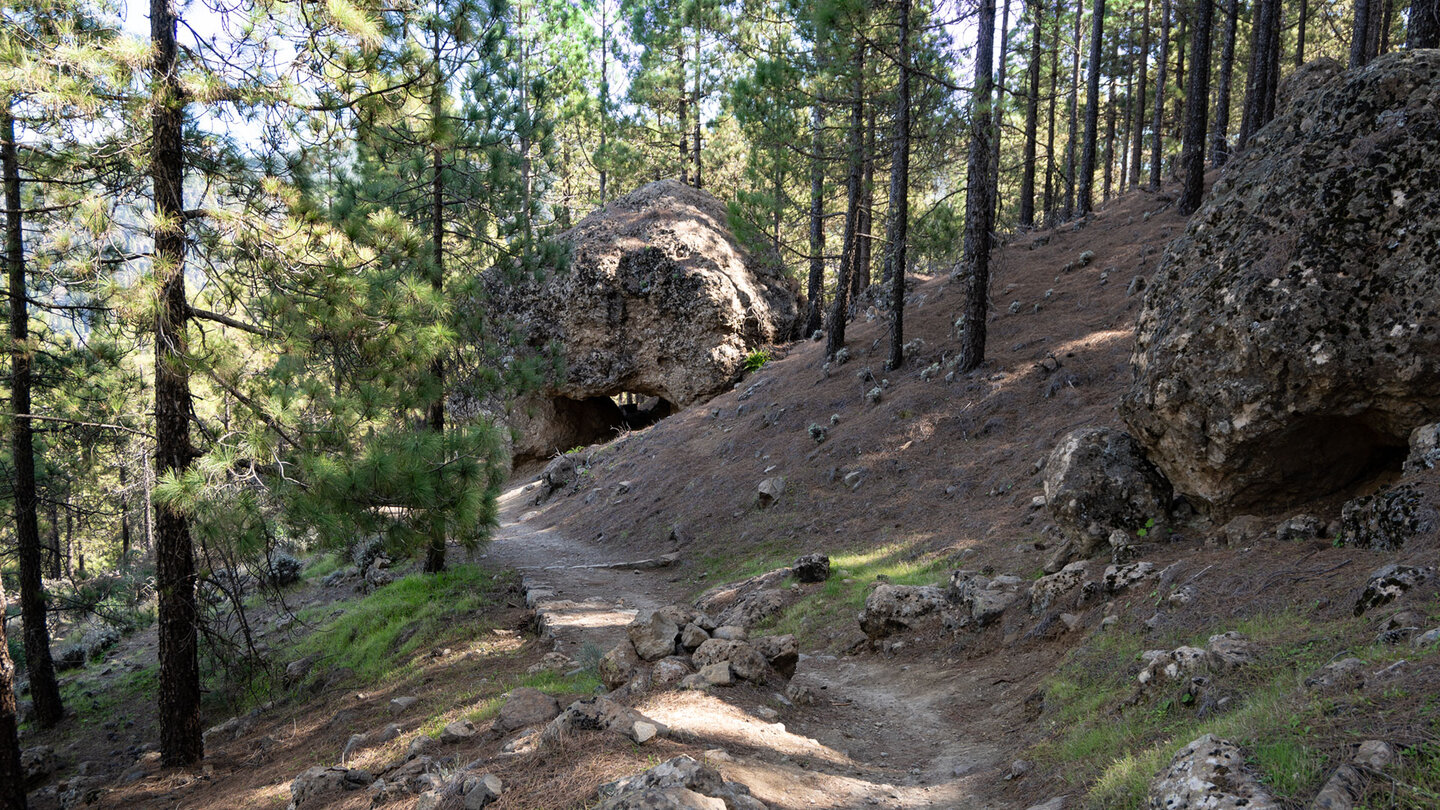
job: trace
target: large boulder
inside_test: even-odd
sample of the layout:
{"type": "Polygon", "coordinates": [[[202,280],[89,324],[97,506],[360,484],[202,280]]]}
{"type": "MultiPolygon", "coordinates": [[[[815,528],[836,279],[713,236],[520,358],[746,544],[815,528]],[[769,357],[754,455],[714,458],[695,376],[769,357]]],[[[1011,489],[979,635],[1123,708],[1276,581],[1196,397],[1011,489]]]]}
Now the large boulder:
{"type": "Polygon", "coordinates": [[[1138,322],[1133,361],[1135,381],[1121,409],[1133,432],[1178,491],[1210,504],[1220,514],[1243,512],[1248,506],[1309,500],[1363,481],[1382,467],[1399,467],[1411,430],[1440,416],[1440,311],[1434,290],[1440,289],[1440,71],[1440,50],[1417,50],[1381,56],[1365,67],[1312,87],[1293,100],[1229,167],[1181,237],[1172,243],[1151,282],[1138,322]]]}
{"type": "Polygon", "coordinates": [[[1124,432],[1107,428],[1081,428],[1067,435],[1058,443],[1047,460],[1043,482],[1046,504],[1056,525],[1068,539],[1075,543],[1082,555],[1088,556],[1105,546],[1110,535],[1117,530],[1133,535],[1143,530],[1147,533],[1168,517],[1172,494],[1170,484],[1149,460],[1133,437],[1124,432]]]}
{"type": "Polygon", "coordinates": [[[1244,753],[1231,742],[1206,734],[1180,750],[1168,765],[1151,782],[1148,806],[1151,810],[1273,810],[1281,806],[1268,795],[1261,782],[1246,769],[1244,753]]]}
{"type": "Polygon", "coordinates": [[[540,278],[490,284],[493,307],[515,321],[527,346],[542,353],[557,345],[565,374],[508,416],[519,434],[513,449],[517,458],[540,458],[594,440],[641,415],[624,413],[608,398],[626,391],[654,398],[651,413],[689,406],[724,390],[742,373],[745,355],[754,348],[792,338],[799,318],[797,289],[782,274],[781,260],[770,250],[751,251],[728,229],[726,205],[709,194],[672,180],[652,182],[594,212],[558,238],[569,250],[568,267],[540,278]]]}

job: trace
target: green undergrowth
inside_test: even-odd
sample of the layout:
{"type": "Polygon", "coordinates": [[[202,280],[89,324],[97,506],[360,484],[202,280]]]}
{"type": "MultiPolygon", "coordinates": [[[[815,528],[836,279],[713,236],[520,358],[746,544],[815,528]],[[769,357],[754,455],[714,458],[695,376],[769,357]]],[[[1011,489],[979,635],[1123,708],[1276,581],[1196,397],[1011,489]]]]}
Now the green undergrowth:
{"type": "MultiPolygon", "coordinates": [[[[1149,638],[1118,630],[1099,634],[1074,651],[1044,686],[1045,718],[1054,736],[1031,750],[1029,757],[1085,792],[1087,807],[1114,810],[1145,807],[1149,782],[1181,746],[1209,732],[1241,745],[1251,756],[1250,765],[1280,801],[1299,801],[1314,796],[1335,764],[1335,755],[1354,734],[1347,732],[1335,698],[1305,687],[1303,680],[1332,660],[1354,655],[1377,669],[1405,657],[1429,656],[1435,653],[1373,643],[1365,620],[1349,619],[1320,622],[1296,612],[1284,612],[1213,627],[1189,637],[1149,638]],[[1204,712],[1186,693],[1187,681],[1159,681],[1140,692],[1136,677],[1143,665],[1142,652],[1147,649],[1172,649],[1183,644],[1203,647],[1211,634],[1237,629],[1255,643],[1257,661],[1232,672],[1209,674],[1211,694],[1230,696],[1229,706],[1204,712]]],[[[1417,796],[1440,785],[1440,762],[1431,754],[1413,758],[1417,796]]],[[[1377,699],[1406,699],[1401,689],[1377,699]]],[[[1359,708],[1370,713],[1378,709],[1363,699],[1359,708]]]]}
{"type": "MultiPolygon", "coordinates": [[[[526,674],[497,683],[487,681],[464,693],[454,696],[453,705],[469,706],[462,716],[480,727],[487,725],[494,719],[505,702],[505,695],[515,689],[525,687],[533,688],[553,696],[586,695],[603,692],[603,685],[596,669],[590,667],[571,674],[551,670],[526,674]]],[[[418,732],[437,738],[441,731],[454,717],[448,714],[436,714],[420,725],[418,732]]]]}
{"type": "Polygon", "coordinates": [[[1440,742],[1430,741],[1401,753],[1397,765],[1386,772],[1391,777],[1386,780],[1373,780],[1368,792],[1356,806],[1355,810],[1390,810],[1397,807],[1406,810],[1428,810],[1440,806],[1440,742]]]}
{"type": "MultiPolygon", "coordinates": [[[[896,543],[867,549],[830,554],[832,575],[824,584],[807,591],[803,597],[757,629],[761,632],[772,634],[794,634],[802,647],[826,647],[836,629],[853,627],[876,578],[900,585],[924,585],[941,583],[952,566],[949,559],[918,556],[908,547],[896,543]]],[[[756,575],[794,562],[793,547],[783,551],[763,549],[757,557],[726,566],[716,566],[714,581],[728,582],[756,575]]]]}
{"type": "Polygon", "coordinates": [[[318,581],[342,567],[345,563],[340,554],[332,552],[315,555],[307,565],[302,574],[304,580],[312,582],[318,581]]]}
{"type": "Polygon", "coordinates": [[[357,599],[306,608],[298,614],[301,621],[316,625],[316,630],[298,642],[292,653],[293,657],[314,656],[329,669],[346,668],[354,672],[357,682],[369,684],[414,674],[416,651],[450,641],[474,637],[487,631],[483,616],[484,609],[494,605],[508,586],[512,574],[491,572],[474,565],[458,565],[438,574],[413,574],[357,599]]]}

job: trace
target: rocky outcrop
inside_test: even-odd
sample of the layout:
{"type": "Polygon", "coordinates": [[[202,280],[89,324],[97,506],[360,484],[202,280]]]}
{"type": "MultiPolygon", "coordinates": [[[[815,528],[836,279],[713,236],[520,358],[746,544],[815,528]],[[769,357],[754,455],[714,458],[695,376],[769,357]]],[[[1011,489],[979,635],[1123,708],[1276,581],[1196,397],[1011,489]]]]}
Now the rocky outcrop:
{"type": "Polygon", "coordinates": [[[729,230],[725,205],[707,193],[670,180],[651,183],[593,213],[558,238],[569,250],[568,266],[539,280],[502,281],[496,273],[490,291],[492,305],[515,322],[527,346],[542,353],[557,345],[565,375],[512,411],[506,420],[520,434],[512,450],[517,458],[542,458],[606,436],[610,430],[644,415],[623,413],[608,397],[627,392],[658,398],[650,411],[682,408],[726,389],[742,371],[745,354],[763,345],[790,339],[798,322],[799,304],[794,286],[783,277],[778,255],[750,252],[729,230]]]}
{"type": "Polygon", "coordinates": [[[741,784],[727,781],[712,767],[687,756],[681,756],[662,763],[644,772],[601,786],[599,792],[602,801],[596,810],[764,810],[765,805],[751,796],[748,788],[741,784]]]}
{"type": "Polygon", "coordinates": [[[1135,381],[1121,409],[1133,432],[1177,490],[1207,503],[1222,515],[1240,512],[1250,505],[1296,502],[1337,491],[1403,459],[1410,431],[1440,414],[1440,314],[1434,291],[1440,288],[1440,63],[1440,51],[1418,50],[1381,56],[1367,66],[1314,86],[1287,106],[1229,167],[1182,237],[1171,244],[1149,287],[1139,319],[1133,361],[1135,381]]]}
{"type": "Polygon", "coordinates": [[[1124,432],[1106,428],[1084,428],[1070,433],[1060,441],[1046,461],[1044,479],[1045,503],[1058,527],[1083,556],[1088,556],[1105,547],[1111,534],[1120,531],[1131,537],[1138,532],[1150,532],[1170,515],[1171,485],[1149,460],[1133,437],[1124,432]]]}

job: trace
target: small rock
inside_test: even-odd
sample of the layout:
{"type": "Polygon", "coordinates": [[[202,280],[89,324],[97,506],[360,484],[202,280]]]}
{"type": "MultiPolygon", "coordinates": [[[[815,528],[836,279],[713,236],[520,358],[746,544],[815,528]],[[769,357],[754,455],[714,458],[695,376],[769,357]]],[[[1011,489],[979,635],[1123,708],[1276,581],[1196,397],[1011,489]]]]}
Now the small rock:
{"type": "Polygon", "coordinates": [[[486,774],[482,776],[466,778],[462,783],[461,791],[464,797],[463,805],[466,810],[480,810],[499,799],[503,791],[503,782],[493,774],[486,774]]]}
{"type": "Polygon", "coordinates": [[[662,611],[653,611],[647,614],[639,614],[627,628],[627,634],[638,656],[645,661],[655,661],[675,653],[677,640],[680,633],[679,628],[673,620],[662,611]]]}
{"type": "Polygon", "coordinates": [[[796,561],[792,568],[795,578],[801,582],[808,583],[816,583],[825,581],[829,577],[830,569],[830,558],[823,554],[815,553],[801,556],[796,561]]]}
{"type": "Polygon", "coordinates": [[[761,508],[766,508],[779,499],[784,494],[786,482],[785,478],[778,476],[762,480],[757,488],[757,505],[761,508]]]}
{"type": "Polygon", "coordinates": [[[536,689],[525,687],[514,689],[494,720],[494,727],[498,732],[506,733],[525,727],[547,723],[560,713],[560,707],[555,698],[536,689]]]}
{"type": "Polygon", "coordinates": [[[440,735],[439,740],[442,744],[452,744],[468,740],[476,734],[474,723],[467,719],[461,719],[445,726],[440,735]]]}
{"type": "Polygon", "coordinates": [[[1207,734],[1181,749],[1151,782],[1149,808],[1212,808],[1216,810],[1278,810],[1279,806],[1268,796],[1262,784],[1246,770],[1244,754],[1234,744],[1207,734]]]}
{"type": "Polygon", "coordinates": [[[730,686],[733,682],[732,671],[729,661],[719,661],[701,667],[698,674],[707,684],[719,686],[730,686]]]}
{"type": "Polygon", "coordinates": [[[417,697],[410,696],[394,697],[389,703],[389,712],[392,714],[400,714],[414,706],[418,701],[417,697]]]}
{"type": "Polygon", "coordinates": [[[681,631],[680,642],[681,646],[687,650],[693,651],[712,636],[698,625],[693,622],[686,625],[681,631]]]}
{"type": "Polygon", "coordinates": [[[717,627],[710,636],[716,639],[742,641],[746,640],[748,634],[744,627],[729,625],[717,627]]]}

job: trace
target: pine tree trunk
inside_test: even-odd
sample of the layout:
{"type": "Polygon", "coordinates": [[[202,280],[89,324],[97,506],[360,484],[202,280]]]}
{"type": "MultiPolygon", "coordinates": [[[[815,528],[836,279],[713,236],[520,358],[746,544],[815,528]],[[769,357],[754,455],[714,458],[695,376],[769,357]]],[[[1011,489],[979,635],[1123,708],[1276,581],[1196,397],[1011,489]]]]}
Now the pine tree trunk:
{"type": "Polygon", "coordinates": [[[62,559],[61,536],[57,505],[53,498],[49,498],[46,505],[49,536],[49,542],[45,551],[48,561],[49,574],[52,579],[59,579],[63,576],[62,559]]]}
{"type": "Polygon", "coordinates": [[[1369,39],[1370,5],[1379,0],[1355,0],[1349,63],[1351,69],[1363,66],[1369,61],[1368,47],[1369,39]]]}
{"type": "Polygon", "coordinates": [[[1431,48],[1440,48],[1440,0],[1412,0],[1408,23],[1409,27],[1406,46],[1410,49],[1431,48]]]}
{"type": "MultiPolygon", "coordinates": [[[[441,145],[437,142],[431,150],[431,220],[430,225],[432,248],[431,288],[437,293],[443,292],[445,277],[445,201],[443,179],[444,162],[441,145]]],[[[446,369],[443,354],[439,353],[430,361],[429,372],[438,388],[436,396],[426,407],[426,428],[440,437],[444,435],[446,417],[445,388],[446,369]]],[[[447,533],[444,520],[432,519],[424,569],[427,574],[445,571],[447,533]]],[[[529,171],[529,144],[523,136],[521,140],[522,201],[526,243],[530,241],[533,215],[529,171]]],[[[435,73],[431,102],[432,124],[438,129],[443,111],[442,101],[445,87],[440,67],[440,42],[437,30],[432,55],[435,73]]],[[[522,75],[520,105],[528,108],[527,83],[522,75]]]]}
{"type": "Polygon", "coordinates": [[[1104,28],[1105,0],[1095,0],[1092,15],[1092,35],[1090,43],[1087,88],[1087,105],[1085,119],[1085,129],[1077,188],[1077,214],[1083,218],[1093,210],[1093,185],[1096,159],[1099,113],[1099,93],[1101,52],[1104,28]]]}
{"type": "Polygon", "coordinates": [[[55,726],[62,717],[63,708],[51,656],[43,578],[43,564],[38,517],[38,500],[34,454],[32,421],[24,416],[31,413],[31,356],[28,349],[28,310],[20,177],[14,122],[7,97],[0,112],[0,168],[3,172],[4,197],[6,213],[5,250],[8,278],[11,360],[11,408],[16,415],[11,427],[15,527],[24,643],[36,721],[43,729],[55,726]]]}
{"type": "Polygon", "coordinates": [[[1366,62],[1372,61],[1380,52],[1383,22],[1385,14],[1386,0],[1369,0],[1369,20],[1367,24],[1366,62]]]}
{"type": "MultiPolygon", "coordinates": [[[[155,328],[155,427],[157,475],[181,475],[190,468],[194,456],[189,437],[189,421],[192,408],[186,357],[186,326],[188,310],[185,287],[185,238],[183,192],[184,175],[183,132],[185,99],[179,78],[176,0],[151,0],[151,33],[154,62],[154,95],[152,106],[151,176],[155,201],[154,256],[155,273],[161,284],[155,328]]],[[[187,515],[164,503],[156,509],[159,662],[159,710],[162,763],[171,766],[194,764],[202,758],[195,563],[187,515]]]]}
{"type": "Polygon", "coordinates": [[[1211,140],[1211,159],[1216,168],[1224,166],[1229,157],[1228,130],[1230,123],[1233,71],[1238,24],[1239,0],[1229,0],[1226,15],[1226,26],[1220,62],[1220,71],[1217,88],[1215,119],[1211,140]]]}
{"type": "Polygon", "coordinates": [[[607,142],[608,136],[609,87],[608,78],[609,34],[608,4],[599,3],[601,16],[601,60],[600,83],[600,141],[598,167],[599,203],[602,207],[607,202],[608,167],[609,163],[607,142]]]}
{"type": "Polygon", "coordinates": [[[824,163],[822,159],[823,139],[823,111],[817,103],[812,109],[812,152],[810,168],[811,190],[809,220],[809,271],[807,281],[808,311],[804,336],[809,337],[822,327],[825,235],[824,230],[824,163]]]}
{"type": "Polygon", "coordinates": [[[1142,171],[1144,144],[1144,120],[1147,108],[1145,104],[1148,92],[1148,63],[1150,48],[1150,0],[1145,0],[1143,11],[1140,52],[1138,62],[1138,86],[1132,107],[1133,123],[1130,157],[1130,187],[1138,187],[1142,171]]]}
{"type": "Polygon", "coordinates": [[[862,176],[862,192],[860,208],[858,214],[858,240],[856,265],[852,274],[852,295],[851,306],[853,310],[860,296],[871,284],[874,239],[873,228],[874,184],[876,153],[876,110],[873,104],[867,109],[867,116],[862,176]]]}
{"type": "Polygon", "coordinates": [[[994,118],[991,145],[991,171],[994,176],[992,183],[992,202],[995,208],[991,222],[1000,222],[1002,210],[1001,187],[999,178],[1001,167],[1001,148],[1004,118],[1007,107],[1006,98],[1007,91],[1008,45],[1010,0],[1002,0],[1002,22],[998,63],[995,81],[995,93],[996,103],[993,109],[994,118]]]}
{"type": "Polygon", "coordinates": [[[123,460],[118,468],[120,495],[121,560],[122,567],[127,564],[132,544],[130,513],[130,497],[127,486],[127,466],[123,460]]]}
{"type": "Polygon", "coordinates": [[[1179,212],[1186,217],[1198,209],[1204,193],[1204,159],[1206,145],[1209,77],[1213,20],[1213,3],[1208,0],[1199,0],[1196,5],[1196,20],[1192,30],[1191,53],[1191,74],[1187,92],[1185,130],[1182,146],[1182,169],[1184,173],[1184,187],[1177,206],[1179,212]]]}
{"type": "Polygon", "coordinates": [[[1247,84],[1247,91],[1237,149],[1243,149],[1253,135],[1273,117],[1278,76],[1280,29],[1280,0],[1259,0],[1255,13],[1256,19],[1252,39],[1252,56],[1247,84]]]}
{"type": "MultiPolygon", "coordinates": [[[[1297,68],[1305,63],[1305,51],[1309,12],[1308,5],[1308,0],[1300,0],[1297,18],[1297,34],[1295,60],[1294,64],[1297,68]]],[[[1238,0],[1231,0],[1232,7],[1230,12],[1232,19],[1236,16],[1236,8],[1238,0]]]]}
{"type": "Polygon", "coordinates": [[[1172,7],[1173,0],[1162,0],[1161,17],[1161,38],[1157,64],[1157,70],[1151,134],[1152,142],[1152,149],[1149,182],[1149,188],[1153,191],[1159,191],[1161,184],[1163,153],[1163,117],[1166,98],[1172,7]]]}
{"type": "Polygon", "coordinates": [[[25,778],[21,762],[21,751],[18,735],[18,709],[15,694],[15,666],[9,655],[7,639],[7,630],[4,619],[8,607],[2,578],[0,581],[0,810],[26,810],[25,778]]]}
{"type": "Polygon", "coordinates": [[[857,38],[852,66],[854,72],[851,105],[851,145],[847,183],[847,207],[843,237],[842,255],[836,285],[835,295],[828,314],[826,328],[826,357],[832,357],[845,345],[845,329],[848,310],[848,290],[858,250],[858,233],[864,134],[864,80],[865,44],[857,38]]]}
{"type": "Polygon", "coordinates": [[[1052,31],[1047,133],[1046,168],[1044,196],[1044,220],[1047,225],[1054,222],[1056,211],[1055,176],[1057,164],[1054,158],[1057,103],[1058,99],[1058,87],[1060,23],[1064,0],[1057,0],[1052,31]]]}
{"type": "Polygon", "coordinates": [[[887,263],[891,270],[889,297],[891,305],[890,340],[888,367],[892,369],[900,368],[904,362],[903,344],[904,340],[903,327],[904,293],[907,264],[909,152],[910,146],[910,30],[911,0],[899,0],[899,44],[897,53],[900,66],[899,84],[897,90],[895,126],[889,194],[891,210],[890,231],[888,235],[889,257],[887,263]]]}
{"type": "Polygon", "coordinates": [[[972,128],[967,175],[968,179],[963,261],[968,273],[968,286],[959,371],[964,374],[979,367],[984,360],[986,340],[991,232],[990,213],[993,209],[988,186],[992,175],[988,166],[990,150],[987,140],[991,133],[992,89],[990,85],[995,17],[995,0],[980,0],[976,55],[976,80],[973,101],[972,128]]]}
{"type": "Polygon", "coordinates": [[[1076,193],[1076,164],[1079,142],[1078,90],[1080,81],[1082,21],[1084,9],[1084,0],[1078,0],[1073,36],[1074,45],[1071,81],[1068,103],[1068,136],[1065,159],[1065,174],[1066,188],[1063,209],[1063,219],[1068,220],[1074,216],[1076,193]]]}
{"type": "Polygon", "coordinates": [[[702,139],[700,106],[701,102],[701,65],[702,29],[697,22],[694,56],[694,64],[695,72],[693,86],[693,93],[691,105],[694,112],[693,132],[691,144],[694,187],[698,189],[703,188],[702,167],[702,139]]]}
{"type": "Polygon", "coordinates": [[[1043,33],[1043,0],[1030,0],[1032,16],[1031,47],[1028,69],[1028,84],[1022,177],[1020,196],[1019,223],[1020,228],[1033,228],[1035,224],[1035,197],[1040,75],[1041,45],[1043,33]]]}
{"type": "Polygon", "coordinates": [[[1394,0],[1385,0],[1383,12],[1383,16],[1378,46],[1377,55],[1390,52],[1391,48],[1391,38],[1394,9],[1394,0]]]}

